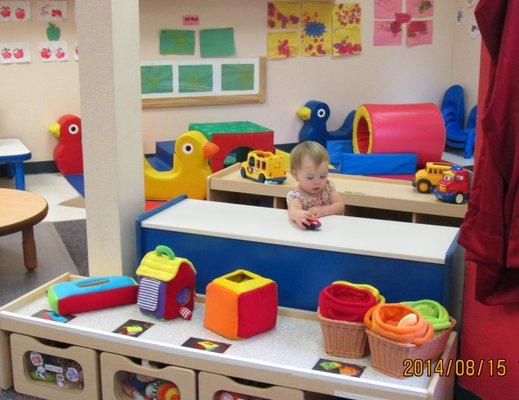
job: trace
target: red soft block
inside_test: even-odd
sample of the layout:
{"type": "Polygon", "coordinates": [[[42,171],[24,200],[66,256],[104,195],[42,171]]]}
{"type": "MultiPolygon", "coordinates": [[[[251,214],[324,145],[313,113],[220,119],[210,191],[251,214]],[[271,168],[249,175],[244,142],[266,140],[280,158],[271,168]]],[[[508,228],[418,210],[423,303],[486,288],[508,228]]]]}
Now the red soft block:
{"type": "Polygon", "coordinates": [[[248,338],[260,333],[267,331],[275,327],[277,319],[278,300],[277,291],[277,286],[274,281],[264,286],[248,292],[240,294],[238,301],[238,329],[237,336],[241,338],[248,338]]]}
{"type": "Polygon", "coordinates": [[[66,315],[92,311],[112,307],[129,304],[135,304],[137,300],[138,285],[133,285],[112,290],[68,297],[58,301],[58,309],[60,315],[66,315]]]}

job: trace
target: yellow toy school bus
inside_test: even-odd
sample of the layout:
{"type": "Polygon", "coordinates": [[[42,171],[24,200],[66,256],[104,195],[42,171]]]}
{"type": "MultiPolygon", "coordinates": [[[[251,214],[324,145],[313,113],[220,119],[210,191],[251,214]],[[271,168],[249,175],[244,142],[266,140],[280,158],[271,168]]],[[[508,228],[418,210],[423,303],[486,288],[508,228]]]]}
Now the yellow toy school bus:
{"type": "Polygon", "coordinates": [[[443,163],[435,162],[427,162],[425,168],[420,170],[416,172],[412,185],[417,188],[418,192],[423,193],[430,193],[433,187],[436,187],[446,171],[450,170],[452,164],[443,163]]]}
{"type": "Polygon", "coordinates": [[[240,173],[243,178],[247,178],[262,183],[266,181],[270,181],[279,183],[283,183],[286,179],[286,172],[283,158],[268,151],[255,150],[248,153],[247,161],[242,162],[240,173]]]}

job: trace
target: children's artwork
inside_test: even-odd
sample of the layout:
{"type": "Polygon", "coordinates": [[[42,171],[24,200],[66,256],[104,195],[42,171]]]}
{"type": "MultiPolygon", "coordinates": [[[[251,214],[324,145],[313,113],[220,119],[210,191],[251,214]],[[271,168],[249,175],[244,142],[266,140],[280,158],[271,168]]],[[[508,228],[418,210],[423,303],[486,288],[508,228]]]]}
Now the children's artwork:
{"type": "Polygon", "coordinates": [[[281,59],[294,57],[298,56],[299,50],[299,37],[298,32],[271,32],[267,34],[267,39],[268,59],[281,59]]]}
{"type": "Polygon", "coordinates": [[[192,337],[182,344],[182,346],[196,349],[200,350],[213,352],[220,353],[224,353],[231,345],[227,343],[220,342],[192,337]]]}
{"type": "Polygon", "coordinates": [[[223,28],[221,29],[208,29],[200,30],[200,50],[202,58],[235,56],[234,32],[233,28],[223,28]]]}
{"type": "Polygon", "coordinates": [[[418,18],[425,17],[432,17],[434,13],[434,0],[407,0],[407,11],[413,18],[420,17],[418,18]]]}
{"type": "Polygon", "coordinates": [[[332,20],[333,31],[332,36],[332,52],[333,56],[337,56],[359,54],[362,52],[361,39],[361,8],[359,3],[339,3],[334,5],[332,20]]]}
{"type": "Polygon", "coordinates": [[[61,21],[67,19],[67,2],[63,0],[58,1],[37,1],[37,10],[38,20],[51,21],[61,21]]]}
{"type": "Polygon", "coordinates": [[[254,64],[223,64],[222,67],[221,79],[222,91],[233,91],[252,90],[254,87],[254,64]]]}
{"type": "Polygon", "coordinates": [[[395,13],[399,13],[402,12],[403,0],[374,0],[374,8],[375,18],[386,19],[392,19],[395,17],[395,13]]]}
{"type": "Polygon", "coordinates": [[[150,65],[148,66],[141,66],[141,91],[143,94],[166,93],[173,93],[173,73],[171,65],[150,65]]]}
{"type": "Polygon", "coordinates": [[[141,321],[130,319],[113,331],[115,333],[135,337],[137,337],[141,335],[147,330],[155,324],[152,323],[141,321]]]}
{"type": "Polygon", "coordinates": [[[194,55],[195,51],[195,31],[191,30],[160,30],[160,55],[167,55],[172,54],[179,55],[194,55]]]}
{"type": "Polygon", "coordinates": [[[457,8],[456,17],[456,21],[458,26],[464,25],[463,24],[465,20],[465,10],[463,7],[459,7],[457,8]]]}
{"type": "Polygon", "coordinates": [[[16,21],[21,22],[26,21],[30,19],[30,1],[0,1],[0,22],[5,21],[16,21]]]}
{"type": "Polygon", "coordinates": [[[398,46],[402,45],[402,25],[396,21],[374,21],[374,46],[398,46]]]}
{"type": "Polygon", "coordinates": [[[38,52],[41,61],[48,62],[63,62],[67,61],[69,56],[68,43],[64,41],[47,41],[45,42],[39,42],[38,47],[38,52]]]}
{"type": "Polygon", "coordinates": [[[268,2],[267,19],[268,27],[272,29],[299,29],[301,6],[300,2],[282,1],[276,2],[268,2]]]}
{"type": "Polygon", "coordinates": [[[300,51],[302,56],[322,56],[330,54],[332,47],[331,24],[331,18],[333,7],[333,3],[325,2],[302,2],[301,34],[301,47],[300,51]]]}
{"type": "Polygon", "coordinates": [[[182,25],[185,26],[195,26],[199,25],[200,22],[199,15],[184,15],[182,18],[182,25]]]}
{"type": "Polygon", "coordinates": [[[0,61],[2,64],[27,63],[31,61],[28,43],[20,42],[14,42],[9,43],[0,43],[0,61]]]}
{"type": "Polygon", "coordinates": [[[31,315],[34,317],[57,322],[66,323],[76,317],[73,315],[60,315],[53,311],[49,310],[41,310],[31,315]]]}
{"type": "Polygon", "coordinates": [[[213,88],[213,70],[212,65],[181,65],[179,68],[179,89],[180,93],[212,92],[213,88]]]}
{"type": "Polygon", "coordinates": [[[50,41],[57,41],[59,40],[61,35],[61,31],[59,27],[52,23],[49,23],[47,29],[46,27],[46,31],[47,39],[50,41]]]}
{"type": "Polygon", "coordinates": [[[474,20],[469,23],[469,34],[472,39],[475,39],[479,37],[480,35],[480,31],[477,22],[474,20]]]}
{"type": "Polygon", "coordinates": [[[340,361],[331,360],[320,358],[312,369],[325,372],[336,374],[345,375],[352,377],[360,377],[364,371],[365,367],[358,365],[344,362],[340,361]]]}
{"type": "Polygon", "coordinates": [[[407,27],[407,46],[428,45],[432,44],[433,34],[433,21],[429,20],[425,21],[416,20],[410,22],[407,27]]]}

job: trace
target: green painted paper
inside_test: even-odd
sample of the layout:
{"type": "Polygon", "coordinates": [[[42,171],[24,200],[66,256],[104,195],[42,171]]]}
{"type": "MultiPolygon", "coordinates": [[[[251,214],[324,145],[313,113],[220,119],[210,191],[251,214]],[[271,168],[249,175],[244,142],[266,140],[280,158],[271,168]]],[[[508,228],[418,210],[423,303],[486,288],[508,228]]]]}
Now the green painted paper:
{"type": "Polygon", "coordinates": [[[233,28],[224,28],[222,29],[212,29],[200,30],[200,49],[202,58],[235,56],[234,32],[233,28]]]}
{"type": "Polygon", "coordinates": [[[180,93],[205,92],[209,92],[213,91],[213,69],[212,65],[186,65],[184,66],[179,66],[179,89],[180,93]]]}
{"type": "Polygon", "coordinates": [[[192,30],[160,30],[160,55],[167,55],[172,54],[181,55],[194,55],[195,49],[195,32],[192,30]]]}
{"type": "Polygon", "coordinates": [[[249,90],[254,89],[254,64],[222,64],[222,91],[249,90]]]}
{"type": "Polygon", "coordinates": [[[163,93],[169,93],[173,92],[173,74],[171,65],[156,65],[154,66],[141,66],[141,90],[142,94],[163,93]]]}

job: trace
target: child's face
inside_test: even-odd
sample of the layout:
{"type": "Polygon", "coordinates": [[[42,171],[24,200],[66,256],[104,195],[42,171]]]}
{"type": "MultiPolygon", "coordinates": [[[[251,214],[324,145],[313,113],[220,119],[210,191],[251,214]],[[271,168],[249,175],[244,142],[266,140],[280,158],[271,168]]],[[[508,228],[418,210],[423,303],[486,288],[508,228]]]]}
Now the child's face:
{"type": "Polygon", "coordinates": [[[297,170],[292,170],[291,173],[298,182],[301,189],[310,194],[316,194],[323,190],[326,184],[328,175],[328,162],[325,161],[318,165],[313,162],[312,160],[307,157],[303,157],[301,168],[297,170]]]}

